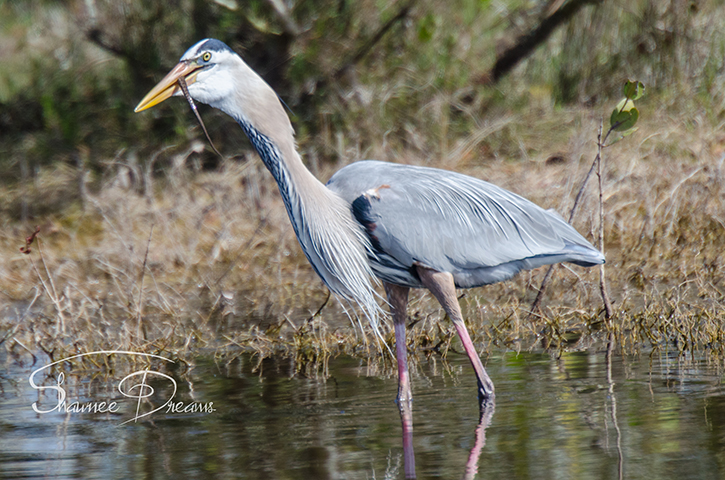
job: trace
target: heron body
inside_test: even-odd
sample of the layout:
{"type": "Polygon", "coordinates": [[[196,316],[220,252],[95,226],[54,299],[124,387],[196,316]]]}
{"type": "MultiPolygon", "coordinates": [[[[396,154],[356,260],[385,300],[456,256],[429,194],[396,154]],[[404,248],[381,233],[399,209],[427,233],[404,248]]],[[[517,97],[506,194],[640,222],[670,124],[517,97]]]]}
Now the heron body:
{"type": "Polygon", "coordinates": [[[224,111],[238,122],[277,183],[293,228],[306,257],[323,281],[333,293],[358,305],[375,324],[379,309],[374,288],[374,276],[383,281],[394,320],[399,377],[398,401],[405,402],[412,399],[408,372],[405,333],[407,299],[410,288],[427,288],[434,294],[454,324],[477,375],[479,396],[482,400],[493,398],[494,388],[474,348],[464,323],[455,289],[475,287],[507,280],[520,271],[558,262],[571,262],[585,267],[604,263],[604,256],[556,213],[544,210],[526,199],[479,179],[444,170],[374,161],[355,162],[339,170],[325,186],[308,171],[296,150],[291,123],[276,93],[230,48],[218,40],[206,39],[191,47],[182,57],[180,63],[135,107],[138,112],[181,92],[176,82],[182,77],[192,98],[224,111]]]}
{"type": "Polygon", "coordinates": [[[353,215],[365,229],[374,251],[369,260],[375,275],[383,281],[413,288],[424,287],[414,268],[419,265],[438,271],[451,273],[457,288],[471,288],[507,280],[520,271],[564,261],[590,266],[600,261],[601,256],[582,236],[555,213],[545,211],[526,199],[479,179],[445,170],[375,161],[360,161],[341,169],[327,182],[327,187],[336,192],[352,206],[353,215]]]}

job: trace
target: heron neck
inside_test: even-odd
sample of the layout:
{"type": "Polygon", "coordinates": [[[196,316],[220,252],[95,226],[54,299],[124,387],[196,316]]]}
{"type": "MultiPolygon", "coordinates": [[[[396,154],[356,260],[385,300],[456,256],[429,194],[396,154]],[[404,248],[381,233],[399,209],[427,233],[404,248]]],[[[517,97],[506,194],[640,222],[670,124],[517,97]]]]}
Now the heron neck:
{"type": "Polygon", "coordinates": [[[289,133],[266,135],[249,122],[237,119],[240,125],[277,183],[295,233],[307,258],[314,269],[331,291],[343,298],[354,301],[361,307],[376,329],[379,308],[371,281],[373,274],[367,257],[372,248],[362,228],[353,217],[349,203],[324,185],[305,167],[296,151],[291,129],[289,133]]]}
{"type": "Polygon", "coordinates": [[[302,204],[314,203],[315,198],[320,198],[319,194],[328,190],[303,164],[300,157],[295,148],[293,139],[274,140],[263,134],[252,125],[244,120],[237,120],[265,165],[277,183],[284,202],[295,231],[299,235],[301,216],[304,211],[302,204]]]}

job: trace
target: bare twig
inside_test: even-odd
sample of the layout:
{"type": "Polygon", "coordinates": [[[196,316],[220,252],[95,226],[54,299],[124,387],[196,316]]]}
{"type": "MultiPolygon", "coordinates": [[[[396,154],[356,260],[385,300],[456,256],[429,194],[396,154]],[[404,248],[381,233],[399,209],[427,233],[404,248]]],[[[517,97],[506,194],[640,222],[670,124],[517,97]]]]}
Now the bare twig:
{"type": "Polygon", "coordinates": [[[37,239],[37,243],[40,259],[46,273],[47,278],[47,282],[43,277],[31,257],[28,257],[32,267],[42,285],[44,290],[51,300],[55,307],[58,315],[59,323],[57,330],[57,334],[65,334],[65,321],[64,310],[60,304],[60,300],[57,293],[53,280],[46,263],[42,252],[40,238],[37,236],[40,230],[37,226],[36,231],[30,236],[26,238],[26,244],[25,249],[21,248],[22,253],[30,254],[30,245],[34,239],[37,239]]]}
{"type": "MultiPolygon", "coordinates": [[[[609,136],[619,124],[617,123],[611,126],[602,141],[602,123],[600,123],[600,128],[598,134],[597,147],[597,154],[577,194],[568,219],[568,223],[572,222],[586,187],[594,171],[598,168],[600,196],[600,221],[603,217],[602,193],[601,176],[601,167],[600,163],[601,155],[601,151],[609,136]]],[[[550,265],[541,284],[536,297],[530,308],[528,317],[530,318],[532,314],[540,312],[541,304],[547,286],[554,269],[556,265],[550,265]]],[[[603,298],[608,319],[610,317],[613,310],[608,298],[603,292],[603,298]]],[[[600,228],[600,250],[602,249],[603,241],[601,237],[603,233],[600,228]]],[[[603,287],[602,292],[606,291],[603,287]]]]}
{"type": "Polygon", "coordinates": [[[146,268],[148,255],[152,236],[154,228],[154,224],[152,224],[149,235],[140,277],[139,282],[139,293],[137,305],[137,330],[136,334],[137,338],[142,338],[140,334],[144,333],[144,339],[145,337],[145,332],[143,330],[143,325],[142,321],[143,317],[142,313],[143,311],[142,306],[142,302],[145,272],[146,268]]]}
{"type": "Polygon", "coordinates": [[[481,77],[480,83],[495,83],[508,73],[521,61],[529,55],[541,44],[546,41],[555,30],[574,16],[583,7],[589,4],[601,3],[601,0],[572,0],[565,5],[555,9],[550,10],[551,14],[545,17],[538,26],[519,38],[515,45],[503,52],[497,59],[492,69],[481,77]]]}
{"type": "Polygon", "coordinates": [[[294,37],[298,36],[301,32],[300,28],[294,20],[289,9],[284,1],[280,0],[267,0],[274,10],[279,18],[283,28],[286,33],[294,37]]]}
{"type": "Polygon", "coordinates": [[[222,274],[218,277],[214,283],[214,286],[218,286],[223,279],[230,273],[232,269],[237,263],[243,254],[251,247],[257,236],[260,233],[267,222],[267,217],[265,216],[259,220],[258,224],[254,232],[250,237],[245,245],[239,251],[233,261],[229,263],[229,265],[222,274]]]}
{"type": "Polygon", "coordinates": [[[53,279],[50,273],[43,255],[42,251],[40,237],[37,241],[39,255],[44,268],[53,293],[53,301],[56,306],[58,313],[60,321],[61,333],[65,335],[65,317],[63,313],[63,309],[60,305],[60,299],[57,292],[53,279]]]}
{"type": "Polygon", "coordinates": [[[30,254],[31,250],[31,245],[32,243],[40,232],[40,226],[36,226],[35,230],[30,236],[26,237],[25,241],[25,245],[22,247],[20,247],[20,252],[26,254],[30,254]]]}
{"type": "Polygon", "coordinates": [[[129,52],[125,49],[106,41],[102,37],[102,30],[98,27],[93,27],[85,32],[86,38],[97,46],[106,51],[120,57],[125,58],[129,58],[129,52]]]}
{"type": "Polygon", "coordinates": [[[597,164],[597,160],[596,157],[590,168],[584,180],[576,197],[569,216],[568,221],[570,223],[572,222],[576,211],[583,195],[586,186],[591,176],[594,171],[597,164]]]}
{"type": "Polygon", "coordinates": [[[153,173],[154,165],[160,155],[166,151],[173,147],[173,145],[167,145],[155,152],[150,158],[146,165],[146,167],[143,171],[143,194],[149,206],[153,200],[153,173]]]}
{"type": "MultiPolygon", "coordinates": [[[[532,314],[540,312],[541,304],[547,286],[554,269],[557,265],[550,265],[546,273],[539,289],[536,297],[530,308],[529,316],[530,318],[532,314]]],[[[593,162],[580,188],[573,205],[568,219],[568,223],[572,222],[586,187],[598,163],[598,155],[593,162]]]]}
{"type": "Polygon", "coordinates": [[[326,298],[322,305],[319,308],[314,314],[307,319],[306,323],[311,323],[316,317],[320,315],[320,314],[324,308],[328,303],[331,297],[331,292],[328,288],[328,293],[326,298]]]}
{"type": "MultiPolygon", "coordinates": [[[[602,158],[601,151],[603,146],[602,141],[603,120],[599,128],[598,136],[597,167],[597,171],[599,191],[599,241],[598,249],[604,254],[604,212],[603,197],[602,174],[602,158]]],[[[606,288],[605,269],[605,264],[600,264],[600,288],[605,310],[606,318],[609,319],[613,316],[613,308],[606,288]]],[[[607,134],[611,133],[611,127],[607,134]]]]}
{"type": "Polygon", "coordinates": [[[547,286],[554,269],[556,265],[550,265],[546,272],[538,291],[536,296],[529,310],[528,318],[530,319],[532,316],[539,313],[541,308],[541,304],[547,286]]]}
{"type": "Polygon", "coordinates": [[[2,345],[7,339],[15,334],[23,324],[23,322],[34,305],[41,293],[37,286],[34,287],[35,293],[33,298],[23,314],[21,316],[16,324],[12,329],[8,331],[2,339],[0,339],[0,345],[2,345]]]}
{"type": "Polygon", "coordinates": [[[414,4],[416,3],[416,0],[409,0],[406,4],[402,6],[399,12],[377,31],[375,35],[362,45],[352,57],[336,71],[333,77],[338,78],[342,76],[348,69],[361,61],[385,35],[394,25],[407,17],[414,4]]]}

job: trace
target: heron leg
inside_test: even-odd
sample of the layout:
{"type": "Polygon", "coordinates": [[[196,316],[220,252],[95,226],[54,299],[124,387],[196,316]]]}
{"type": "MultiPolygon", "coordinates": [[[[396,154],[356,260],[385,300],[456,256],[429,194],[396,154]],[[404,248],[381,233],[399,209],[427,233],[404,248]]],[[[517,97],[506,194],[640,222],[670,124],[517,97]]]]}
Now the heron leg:
{"type": "Polygon", "coordinates": [[[396,342],[396,355],[398,367],[399,385],[397,400],[401,408],[404,408],[406,403],[412,402],[412,394],[410,386],[409,373],[407,359],[406,326],[408,296],[409,288],[384,282],[384,285],[393,317],[396,342]]]}
{"type": "Polygon", "coordinates": [[[494,386],[485,369],[476,351],[463,320],[461,309],[457,298],[453,276],[447,272],[441,272],[417,265],[417,271],[423,284],[436,298],[445,310],[455,327],[476,374],[478,382],[478,390],[480,401],[486,401],[494,398],[494,386]]]}

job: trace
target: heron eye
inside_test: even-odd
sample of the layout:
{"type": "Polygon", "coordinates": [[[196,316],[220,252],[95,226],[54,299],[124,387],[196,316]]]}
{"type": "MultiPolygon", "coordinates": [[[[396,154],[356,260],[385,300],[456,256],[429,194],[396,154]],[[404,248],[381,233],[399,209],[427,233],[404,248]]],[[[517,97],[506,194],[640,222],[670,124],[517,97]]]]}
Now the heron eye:
{"type": "Polygon", "coordinates": [[[203,61],[207,62],[210,61],[212,56],[210,52],[205,52],[202,56],[203,61]]]}

